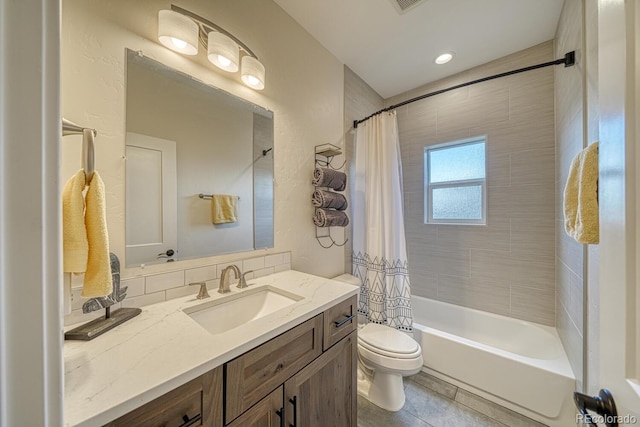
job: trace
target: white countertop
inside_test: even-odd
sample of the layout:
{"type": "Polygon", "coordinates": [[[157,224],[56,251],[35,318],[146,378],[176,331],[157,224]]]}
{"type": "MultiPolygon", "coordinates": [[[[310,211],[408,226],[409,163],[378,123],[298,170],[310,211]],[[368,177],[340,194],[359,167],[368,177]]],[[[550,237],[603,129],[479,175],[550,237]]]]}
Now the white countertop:
{"type": "MultiPolygon", "coordinates": [[[[251,322],[218,335],[211,335],[181,310],[186,308],[230,295],[222,295],[210,289],[211,299],[200,300],[194,299],[198,289],[194,288],[194,295],[144,307],[140,315],[91,341],[66,341],[63,348],[65,369],[64,412],[65,426],[99,426],[113,420],[265,342],[357,293],[357,287],[295,271],[285,271],[249,281],[249,289],[262,285],[270,285],[301,296],[302,300],[268,315],[255,322],[251,322]]],[[[232,286],[232,294],[244,292],[232,286]]]]}

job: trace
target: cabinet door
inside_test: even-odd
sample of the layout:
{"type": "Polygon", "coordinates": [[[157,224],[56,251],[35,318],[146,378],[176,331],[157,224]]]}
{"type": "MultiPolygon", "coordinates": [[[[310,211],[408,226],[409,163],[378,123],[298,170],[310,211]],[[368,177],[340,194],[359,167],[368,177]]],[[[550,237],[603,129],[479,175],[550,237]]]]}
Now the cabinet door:
{"type": "Polygon", "coordinates": [[[343,427],[356,427],[357,421],[356,383],[357,367],[357,331],[350,334],[325,352],[318,358],[285,383],[285,405],[286,425],[296,427],[315,427],[320,426],[343,427]]]}
{"type": "Polygon", "coordinates": [[[261,400],[235,420],[226,427],[275,427],[282,426],[283,406],[283,387],[281,386],[261,400]]]}

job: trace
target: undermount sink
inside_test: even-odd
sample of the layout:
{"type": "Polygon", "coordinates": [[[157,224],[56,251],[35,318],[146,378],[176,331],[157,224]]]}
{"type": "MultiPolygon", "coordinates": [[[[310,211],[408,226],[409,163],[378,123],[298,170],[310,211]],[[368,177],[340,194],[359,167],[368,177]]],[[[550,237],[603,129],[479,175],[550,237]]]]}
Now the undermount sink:
{"type": "Polygon", "coordinates": [[[220,334],[248,323],[254,321],[303,299],[302,297],[271,286],[264,286],[257,288],[249,289],[240,293],[230,295],[222,298],[184,309],[183,311],[211,334],[220,334]]]}

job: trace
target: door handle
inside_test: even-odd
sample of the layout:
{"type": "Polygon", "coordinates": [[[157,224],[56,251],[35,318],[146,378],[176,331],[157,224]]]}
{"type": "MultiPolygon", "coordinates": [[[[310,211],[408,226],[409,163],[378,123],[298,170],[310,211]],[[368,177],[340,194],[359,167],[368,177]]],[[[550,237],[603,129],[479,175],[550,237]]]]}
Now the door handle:
{"type": "Polygon", "coordinates": [[[590,396],[578,392],[574,392],[574,401],[579,413],[583,416],[583,420],[593,427],[597,427],[597,424],[593,422],[591,416],[587,411],[593,411],[605,418],[605,425],[608,427],[618,427],[617,417],[618,417],[616,406],[612,395],[610,391],[606,389],[601,389],[598,396],[590,396]]]}
{"type": "Polygon", "coordinates": [[[172,257],[175,253],[176,252],[172,249],[169,249],[165,252],[159,253],[157,256],[157,258],[167,258],[172,257]]]}

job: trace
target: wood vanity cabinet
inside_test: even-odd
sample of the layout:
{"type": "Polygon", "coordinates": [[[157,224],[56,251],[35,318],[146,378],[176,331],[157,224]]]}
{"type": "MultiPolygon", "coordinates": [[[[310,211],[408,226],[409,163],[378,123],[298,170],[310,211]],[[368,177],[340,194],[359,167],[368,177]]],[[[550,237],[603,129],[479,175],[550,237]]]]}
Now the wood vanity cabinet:
{"type": "Polygon", "coordinates": [[[172,391],[107,425],[111,427],[120,426],[145,426],[186,427],[195,426],[218,427],[356,427],[357,326],[356,313],[356,297],[354,296],[230,361],[208,373],[172,391]]]}
{"type": "Polygon", "coordinates": [[[228,427],[249,426],[340,427],[356,427],[356,376],[357,370],[356,301],[354,297],[329,308],[323,313],[295,327],[279,336],[225,364],[225,423],[228,427]],[[284,424],[279,423],[284,412],[284,424]],[[270,419],[273,424],[264,424],[270,419]]]}
{"type": "Polygon", "coordinates": [[[193,427],[197,426],[214,427],[222,426],[220,416],[222,412],[223,392],[223,367],[219,367],[173,390],[137,409],[107,424],[106,427],[156,427],[160,426],[167,427],[193,427]]]}

